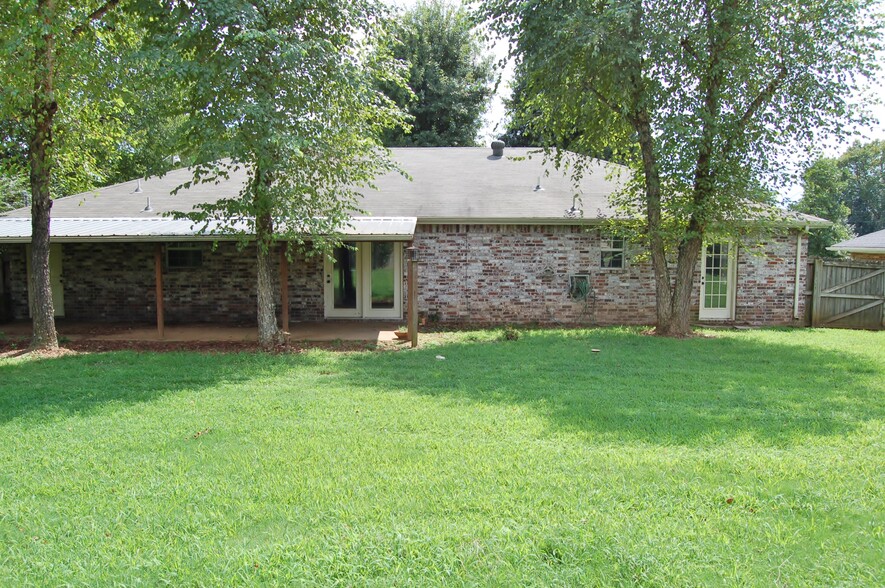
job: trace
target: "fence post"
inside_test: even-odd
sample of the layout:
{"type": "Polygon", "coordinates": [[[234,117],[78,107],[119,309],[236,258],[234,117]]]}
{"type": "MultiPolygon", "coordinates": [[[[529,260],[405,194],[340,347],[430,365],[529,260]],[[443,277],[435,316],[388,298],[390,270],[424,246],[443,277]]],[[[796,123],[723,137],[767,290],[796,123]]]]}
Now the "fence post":
{"type": "Polygon", "coordinates": [[[819,327],[821,309],[820,307],[822,284],[824,278],[823,273],[823,260],[817,257],[814,262],[813,288],[812,297],[811,322],[812,327],[819,327]]]}

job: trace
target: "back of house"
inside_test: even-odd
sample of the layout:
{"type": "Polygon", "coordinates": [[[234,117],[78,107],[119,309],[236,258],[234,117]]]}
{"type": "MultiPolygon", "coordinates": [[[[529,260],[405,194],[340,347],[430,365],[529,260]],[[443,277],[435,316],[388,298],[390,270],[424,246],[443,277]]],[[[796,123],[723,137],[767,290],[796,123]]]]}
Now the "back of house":
{"type": "MultiPolygon", "coordinates": [[[[393,148],[393,157],[410,178],[394,172],[377,178],[374,189],[363,189],[363,201],[344,230],[344,244],[325,256],[278,247],[286,288],[275,286],[293,321],[348,319],[399,319],[404,316],[406,295],[406,247],[413,246],[418,258],[418,310],[426,320],[457,324],[563,324],[574,325],[649,324],[655,321],[655,291],[652,269],[639,247],[607,231],[614,213],[607,198],[627,179],[625,169],[595,160],[578,182],[535,150],[509,147],[501,157],[484,148],[393,148]]],[[[180,168],[160,177],[132,181],[56,200],[52,210],[50,269],[56,314],[69,320],[144,323],[157,319],[157,292],[161,291],[167,323],[255,324],[255,246],[238,244],[231,236],[206,234],[189,221],[170,218],[167,213],[192,210],[198,204],[237,196],[246,178],[242,169],[221,183],[198,184],[172,194],[175,189],[192,179],[190,170],[180,168]]],[[[828,224],[820,218],[794,214],[767,225],[750,240],[706,243],[697,269],[692,312],[696,320],[753,325],[800,325],[804,316],[807,231],[828,224]]],[[[0,218],[0,320],[28,320],[30,211],[21,208],[0,218]]]]}

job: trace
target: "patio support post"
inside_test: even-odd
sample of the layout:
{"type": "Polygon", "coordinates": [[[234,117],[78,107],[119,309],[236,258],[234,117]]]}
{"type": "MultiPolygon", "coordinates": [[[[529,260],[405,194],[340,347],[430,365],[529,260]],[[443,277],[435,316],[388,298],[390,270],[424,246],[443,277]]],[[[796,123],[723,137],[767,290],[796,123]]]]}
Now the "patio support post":
{"type": "Polygon", "coordinates": [[[288,244],[284,243],[281,247],[280,252],[280,267],[279,272],[281,303],[281,327],[284,332],[289,333],[289,310],[288,287],[288,265],[287,252],[288,244]]]}
{"type": "Polygon", "coordinates": [[[418,343],[418,282],[417,278],[418,258],[417,248],[412,244],[406,250],[409,263],[408,268],[408,290],[407,323],[409,336],[412,348],[417,347],[418,343]]]}
{"type": "Polygon", "coordinates": [[[158,335],[160,339],[164,339],[164,308],[163,285],[162,262],[163,252],[163,248],[162,244],[157,244],[155,252],[155,271],[156,293],[156,315],[158,335]]]}

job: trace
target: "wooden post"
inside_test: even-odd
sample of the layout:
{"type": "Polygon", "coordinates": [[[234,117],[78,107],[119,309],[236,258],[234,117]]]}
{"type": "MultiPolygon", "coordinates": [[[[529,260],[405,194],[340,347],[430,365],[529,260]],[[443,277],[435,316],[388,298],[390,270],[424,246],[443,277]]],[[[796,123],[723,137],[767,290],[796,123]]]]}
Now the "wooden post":
{"type": "Polygon", "coordinates": [[[288,244],[282,244],[280,252],[280,268],[279,272],[281,303],[281,327],[284,332],[289,332],[289,309],[288,286],[288,267],[287,250],[288,244]]]}
{"type": "Polygon", "coordinates": [[[162,244],[157,244],[155,252],[155,272],[156,294],[156,315],[158,335],[160,339],[164,339],[164,332],[165,328],[164,321],[164,307],[162,261],[163,253],[163,248],[162,244]]]}
{"type": "Polygon", "coordinates": [[[824,271],[823,260],[817,257],[814,262],[811,317],[811,326],[816,327],[820,326],[821,308],[821,298],[822,284],[824,277],[824,271]]]}
{"type": "Polygon", "coordinates": [[[418,261],[417,250],[413,245],[406,248],[408,263],[408,314],[407,319],[409,336],[412,348],[417,347],[418,343],[418,286],[417,273],[418,261]]]}

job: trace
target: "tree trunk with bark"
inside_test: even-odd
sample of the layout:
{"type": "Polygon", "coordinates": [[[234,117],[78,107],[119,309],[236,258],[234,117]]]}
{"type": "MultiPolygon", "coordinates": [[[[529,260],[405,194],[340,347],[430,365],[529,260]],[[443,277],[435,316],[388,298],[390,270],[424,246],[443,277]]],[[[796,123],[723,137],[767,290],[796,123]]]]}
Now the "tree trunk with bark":
{"type": "Polygon", "coordinates": [[[274,269],[279,268],[272,251],[272,241],[270,237],[273,231],[273,220],[270,214],[264,214],[256,221],[257,233],[256,245],[257,251],[257,310],[258,338],[260,346],[265,349],[271,349],[282,342],[282,334],[277,323],[275,308],[274,283],[274,269]]]}
{"type": "Polygon", "coordinates": [[[53,160],[52,147],[52,130],[53,120],[58,107],[54,95],[53,77],[54,73],[54,37],[51,31],[54,8],[53,0],[43,0],[37,7],[47,31],[42,37],[42,43],[36,47],[34,65],[34,97],[32,105],[33,131],[29,147],[29,158],[32,210],[31,305],[33,325],[32,349],[57,349],[58,341],[55,324],[49,268],[50,238],[50,213],[52,202],[50,189],[53,160]]]}

